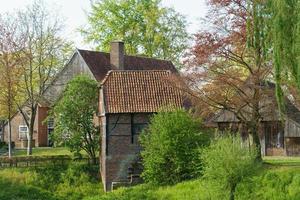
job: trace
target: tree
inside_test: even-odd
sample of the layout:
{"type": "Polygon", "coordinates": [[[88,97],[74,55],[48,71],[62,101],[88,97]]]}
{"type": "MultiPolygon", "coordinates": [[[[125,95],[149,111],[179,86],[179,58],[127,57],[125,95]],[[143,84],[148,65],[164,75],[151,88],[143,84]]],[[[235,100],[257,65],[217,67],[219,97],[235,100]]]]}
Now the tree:
{"type": "Polygon", "coordinates": [[[112,40],[123,40],[125,43],[127,54],[137,54],[164,59],[168,59],[172,61],[176,64],[180,64],[180,59],[187,47],[187,43],[189,38],[186,28],[187,23],[184,17],[173,9],[160,6],[160,0],[104,0],[95,2],[92,6],[91,12],[88,15],[88,26],[81,29],[81,31],[87,42],[93,42],[98,50],[109,51],[109,45],[112,40]]]}
{"type": "Polygon", "coordinates": [[[43,93],[59,70],[63,66],[70,54],[70,43],[65,40],[60,36],[62,28],[62,24],[58,14],[47,9],[43,1],[35,1],[34,3],[18,13],[19,27],[20,31],[26,35],[26,39],[25,43],[26,47],[25,51],[28,58],[28,62],[23,68],[23,81],[22,93],[26,99],[26,101],[23,105],[18,104],[18,109],[22,115],[29,131],[27,136],[28,144],[27,154],[32,155],[32,146],[31,144],[35,121],[39,102],[43,100],[43,93]]]}
{"type": "Polygon", "coordinates": [[[18,31],[18,24],[12,16],[4,17],[0,15],[0,103],[3,113],[2,113],[8,121],[8,139],[9,159],[12,155],[11,148],[11,128],[10,119],[12,115],[16,110],[16,104],[18,100],[18,94],[20,85],[20,77],[22,70],[23,65],[26,63],[27,58],[23,51],[25,47],[24,39],[26,36],[18,31]]]}
{"type": "Polygon", "coordinates": [[[142,134],[140,138],[143,149],[141,153],[142,156],[144,169],[142,175],[145,181],[157,184],[173,184],[188,179],[195,178],[201,174],[201,162],[199,158],[199,148],[201,148],[209,143],[209,136],[201,131],[201,122],[192,118],[191,114],[184,110],[180,109],[172,112],[168,111],[162,111],[155,115],[153,117],[148,128],[142,134]]]}
{"type": "Polygon", "coordinates": [[[234,200],[234,195],[236,188],[237,184],[245,177],[251,175],[260,165],[256,162],[257,150],[254,148],[243,142],[239,136],[230,135],[219,137],[214,140],[209,147],[205,148],[202,153],[201,157],[203,161],[204,171],[203,170],[204,177],[211,181],[215,182],[223,187],[222,189],[230,189],[230,200],[234,200]]]}
{"type": "Polygon", "coordinates": [[[275,1],[270,1],[269,6],[271,10],[271,22],[272,28],[270,29],[271,35],[271,44],[273,48],[274,61],[275,77],[276,83],[277,85],[276,90],[279,103],[282,108],[283,102],[283,92],[282,88],[285,86],[294,87],[298,89],[296,93],[299,93],[300,87],[300,1],[294,0],[273,0],[275,1]]]}
{"type": "Polygon", "coordinates": [[[98,91],[97,82],[84,75],[79,75],[70,81],[67,86],[63,96],[55,106],[53,110],[55,123],[54,140],[60,143],[65,142],[71,151],[78,153],[83,150],[88,154],[93,163],[96,163],[96,153],[99,149],[99,137],[100,133],[99,128],[94,126],[93,119],[96,113],[98,102],[98,91]]]}
{"type": "Polygon", "coordinates": [[[272,101],[262,104],[267,96],[273,93],[272,88],[268,86],[267,81],[271,79],[272,66],[269,59],[266,55],[267,32],[264,28],[260,28],[265,19],[263,14],[266,10],[263,1],[231,0],[208,0],[210,11],[205,23],[211,28],[201,31],[195,35],[195,44],[191,50],[188,62],[189,66],[193,71],[186,76],[186,83],[191,89],[190,94],[196,98],[203,105],[202,109],[208,109],[212,114],[222,110],[227,111],[235,115],[253,137],[254,143],[258,149],[258,158],[260,158],[260,141],[258,133],[260,123],[263,118],[263,114],[274,114],[267,112],[272,112],[276,106],[276,101],[272,101]]]}

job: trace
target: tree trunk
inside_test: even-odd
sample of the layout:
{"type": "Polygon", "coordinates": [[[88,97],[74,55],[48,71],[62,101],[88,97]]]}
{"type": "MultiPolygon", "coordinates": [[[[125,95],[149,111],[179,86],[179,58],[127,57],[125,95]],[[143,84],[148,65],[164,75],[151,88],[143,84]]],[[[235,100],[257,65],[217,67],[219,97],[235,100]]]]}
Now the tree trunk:
{"type": "Polygon", "coordinates": [[[27,150],[27,156],[32,155],[32,144],[31,144],[32,142],[34,129],[35,119],[37,111],[37,105],[33,105],[31,108],[31,113],[29,127],[27,128],[29,128],[27,150]]]}
{"type": "Polygon", "coordinates": [[[258,124],[260,122],[256,122],[257,124],[253,124],[251,128],[251,133],[253,137],[253,141],[257,149],[257,155],[256,160],[260,161],[262,160],[261,149],[261,145],[258,133],[258,124]]]}
{"type": "Polygon", "coordinates": [[[11,131],[11,123],[10,118],[9,116],[8,123],[8,149],[9,153],[8,151],[8,157],[11,158],[12,156],[12,146],[11,131]]]}
{"type": "Polygon", "coordinates": [[[32,139],[30,132],[27,137],[27,141],[28,139],[27,144],[27,154],[28,156],[32,155],[31,141],[32,139]]]}

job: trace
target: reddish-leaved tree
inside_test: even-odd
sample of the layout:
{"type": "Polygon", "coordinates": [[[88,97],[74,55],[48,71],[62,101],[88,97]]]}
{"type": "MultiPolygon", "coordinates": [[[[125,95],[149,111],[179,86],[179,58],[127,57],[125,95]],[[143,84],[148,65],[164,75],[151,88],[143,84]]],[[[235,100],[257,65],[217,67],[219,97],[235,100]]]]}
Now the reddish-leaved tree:
{"type": "Polygon", "coordinates": [[[272,87],[268,86],[266,81],[271,77],[272,67],[266,55],[266,35],[263,26],[265,20],[263,15],[265,6],[263,1],[231,0],[208,0],[209,11],[205,21],[208,28],[200,31],[195,36],[195,43],[189,53],[187,62],[188,68],[185,78],[186,84],[192,90],[186,90],[195,98],[201,110],[201,114],[224,112],[230,113],[235,116],[253,138],[253,141],[259,150],[258,157],[260,160],[260,148],[261,146],[258,132],[260,122],[268,111],[274,111],[270,107],[275,105],[275,101],[265,101],[266,97],[272,94],[272,87]]]}

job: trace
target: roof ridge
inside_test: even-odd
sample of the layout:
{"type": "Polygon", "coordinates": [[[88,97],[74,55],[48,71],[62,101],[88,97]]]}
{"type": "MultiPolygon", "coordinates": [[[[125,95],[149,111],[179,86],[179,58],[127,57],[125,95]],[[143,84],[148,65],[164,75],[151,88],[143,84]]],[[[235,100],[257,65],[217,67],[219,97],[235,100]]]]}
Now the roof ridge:
{"type": "MultiPolygon", "coordinates": [[[[164,59],[151,57],[140,55],[132,55],[124,54],[125,57],[134,57],[148,59],[160,61],[167,62],[171,62],[170,60],[166,60],[164,59]]],[[[110,54],[110,52],[99,51],[93,50],[82,49],[76,48],[78,51],[84,51],[97,53],[110,54]]]]}

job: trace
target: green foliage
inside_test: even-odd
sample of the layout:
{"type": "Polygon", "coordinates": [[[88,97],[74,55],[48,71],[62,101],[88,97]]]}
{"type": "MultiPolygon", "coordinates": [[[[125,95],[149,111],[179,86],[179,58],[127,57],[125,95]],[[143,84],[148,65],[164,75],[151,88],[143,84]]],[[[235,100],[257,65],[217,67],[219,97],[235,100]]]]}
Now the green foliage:
{"type": "Polygon", "coordinates": [[[212,142],[210,146],[203,150],[202,158],[204,167],[204,177],[210,181],[219,183],[222,188],[230,191],[230,199],[233,199],[236,186],[243,178],[251,174],[260,166],[258,162],[256,162],[257,152],[256,148],[248,146],[249,144],[243,142],[239,135],[236,136],[229,134],[218,138],[212,142]]]}
{"type": "Polygon", "coordinates": [[[300,1],[294,0],[270,0],[268,5],[271,12],[270,18],[271,24],[269,32],[271,33],[270,38],[271,36],[270,44],[271,42],[274,65],[273,67],[275,72],[276,90],[277,99],[280,105],[280,109],[285,108],[283,107],[284,95],[282,90],[282,86],[287,85],[295,87],[300,91],[300,1]]]}
{"type": "Polygon", "coordinates": [[[20,184],[11,182],[10,179],[11,178],[7,179],[0,178],[0,189],[1,187],[0,194],[0,199],[11,200],[46,200],[44,199],[51,200],[62,200],[52,195],[52,193],[42,189],[24,184],[20,184]]]}
{"type": "MultiPolygon", "coordinates": [[[[207,199],[216,200],[228,200],[228,198],[230,191],[219,186],[217,182],[213,182],[203,178],[195,180],[182,182],[172,186],[163,186],[159,187],[145,184],[129,188],[121,188],[108,194],[95,196],[96,197],[89,197],[83,200],[138,200],[142,199],[149,200],[155,199],[166,200],[209,200],[207,199]]],[[[235,194],[235,199],[240,200],[284,200],[295,200],[299,199],[300,189],[299,191],[300,181],[300,169],[296,167],[281,167],[277,169],[277,167],[273,168],[266,166],[266,168],[261,168],[250,177],[243,177],[242,181],[237,186],[235,194]]]]}
{"type": "Polygon", "coordinates": [[[174,9],[162,7],[159,0],[104,0],[100,1],[96,1],[92,6],[92,9],[88,16],[88,27],[83,27],[81,31],[87,42],[92,42],[97,45],[97,49],[100,50],[109,51],[111,41],[116,40],[124,40],[126,48],[126,53],[131,54],[137,54],[171,60],[177,64],[180,64],[179,60],[187,47],[187,42],[189,37],[186,28],[187,21],[186,23],[185,17],[175,11],[174,9]]]}
{"type": "Polygon", "coordinates": [[[0,184],[1,188],[7,188],[7,190],[0,190],[0,194],[0,199],[19,199],[30,200],[35,199],[80,200],[88,196],[93,196],[103,193],[102,187],[97,178],[96,179],[99,166],[93,166],[82,163],[73,162],[69,165],[60,166],[50,165],[46,167],[38,168],[16,169],[10,169],[0,170],[0,184]]]}
{"type": "Polygon", "coordinates": [[[105,195],[100,195],[88,197],[83,200],[135,200],[155,200],[158,198],[155,198],[154,190],[158,188],[151,185],[146,184],[142,184],[134,187],[128,188],[121,188],[115,191],[108,193],[105,195]]]}
{"type": "Polygon", "coordinates": [[[199,149],[209,143],[209,136],[201,131],[201,125],[200,121],[193,119],[191,114],[184,110],[180,109],[173,112],[166,111],[162,111],[155,115],[152,119],[149,127],[140,137],[143,150],[141,153],[143,160],[144,170],[142,175],[145,181],[157,184],[172,184],[177,183],[183,180],[194,178],[200,176],[202,165],[199,156],[199,149]]]}
{"type": "Polygon", "coordinates": [[[98,93],[97,82],[84,75],[80,75],[71,80],[68,84],[63,96],[57,104],[55,105],[54,110],[55,125],[54,140],[58,143],[64,143],[73,152],[77,154],[82,150],[86,152],[95,164],[96,160],[96,154],[99,149],[99,138],[100,132],[97,127],[95,127],[93,122],[93,118],[97,109],[98,96],[97,95],[98,93]]]}

